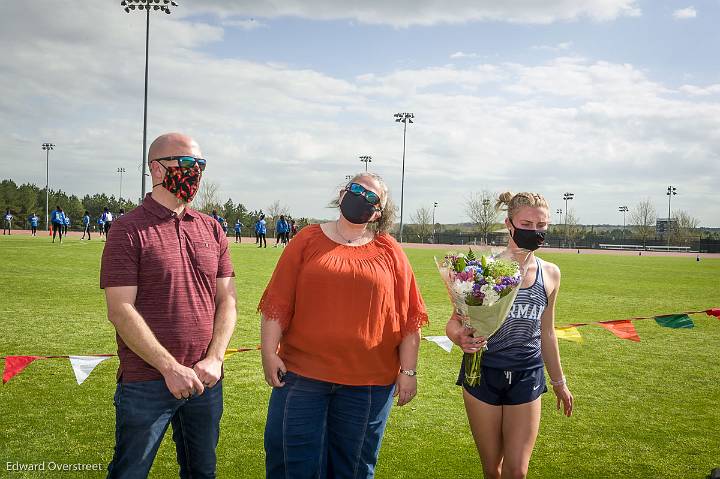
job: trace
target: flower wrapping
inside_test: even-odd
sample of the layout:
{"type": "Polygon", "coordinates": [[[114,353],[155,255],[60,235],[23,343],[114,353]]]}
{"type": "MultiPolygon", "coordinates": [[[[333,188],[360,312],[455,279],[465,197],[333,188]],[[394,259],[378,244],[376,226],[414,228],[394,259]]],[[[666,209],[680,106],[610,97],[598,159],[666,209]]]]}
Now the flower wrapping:
{"type": "MultiPolygon", "coordinates": [[[[478,259],[471,248],[467,254],[450,253],[440,262],[435,258],[438,270],[446,286],[457,315],[461,317],[464,327],[474,329],[473,337],[484,337],[488,339],[502,326],[506,319],[519,290],[522,279],[521,269],[518,262],[510,258],[506,252],[496,255],[482,255],[478,259]]],[[[483,350],[473,353],[464,353],[465,383],[469,386],[476,386],[480,378],[480,369],[483,350]]]]}

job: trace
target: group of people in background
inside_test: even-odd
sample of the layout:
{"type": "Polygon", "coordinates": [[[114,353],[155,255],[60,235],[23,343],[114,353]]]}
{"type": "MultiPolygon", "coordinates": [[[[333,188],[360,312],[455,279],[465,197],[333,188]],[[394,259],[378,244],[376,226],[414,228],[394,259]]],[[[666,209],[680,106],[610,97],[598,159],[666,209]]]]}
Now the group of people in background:
{"type": "MultiPolygon", "coordinates": [[[[53,243],[58,236],[61,244],[63,237],[67,235],[71,222],[70,217],[59,204],[52,212],[50,219],[53,243]]],[[[275,247],[286,246],[291,238],[299,231],[294,219],[289,219],[281,214],[275,225],[276,239],[275,247]]],[[[96,220],[97,232],[101,238],[105,237],[112,226],[115,216],[106,206],[102,213],[96,220]]],[[[265,214],[261,212],[255,223],[254,229],[256,245],[267,248],[267,225],[265,214]]],[[[81,220],[82,228],[82,235],[81,240],[91,240],[91,233],[95,230],[90,212],[86,210],[81,220]]],[[[3,217],[3,235],[11,233],[12,224],[14,216],[8,207],[3,217]]],[[[33,212],[28,218],[32,236],[37,236],[37,229],[41,219],[33,212]]],[[[227,220],[218,214],[217,210],[213,210],[211,215],[220,225],[226,236],[229,228],[227,220]]],[[[238,218],[234,224],[235,244],[241,244],[242,229],[244,226],[238,218]]],[[[124,216],[124,209],[119,209],[118,216],[124,216]]]]}
{"type": "MultiPolygon", "coordinates": [[[[70,216],[65,212],[61,206],[57,205],[50,215],[50,229],[52,232],[52,243],[59,237],[59,242],[62,243],[63,236],[67,236],[71,221],[70,216]]],[[[97,221],[98,229],[101,237],[107,234],[113,223],[114,215],[106,206],[97,221]]],[[[89,211],[86,210],[82,218],[83,232],[81,240],[85,240],[86,234],[89,241],[91,238],[91,219],[89,211]]],[[[14,216],[8,207],[3,217],[3,235],[10,235],[11,233],[14,216]]],[[[27,219],[30,227],[31,236],[37,236],[37,230],[39,225],[40,219],[34,211],[27,219]]],[[[124,216],[124,209],[120,209],[119,216],[124,216]]]]}

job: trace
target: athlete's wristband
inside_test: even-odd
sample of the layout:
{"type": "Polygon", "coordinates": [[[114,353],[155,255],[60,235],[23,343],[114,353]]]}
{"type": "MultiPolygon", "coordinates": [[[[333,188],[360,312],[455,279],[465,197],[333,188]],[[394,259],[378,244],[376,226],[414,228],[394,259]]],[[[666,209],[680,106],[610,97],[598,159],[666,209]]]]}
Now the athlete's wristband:
{"type": "Polygon", "coordinates": [[[564,375],[563,375],[561,379],[557,381],[550,379],[550,382],[552,386],[558,386],[565,385],[566,383],[566,379],[564,375]]]}

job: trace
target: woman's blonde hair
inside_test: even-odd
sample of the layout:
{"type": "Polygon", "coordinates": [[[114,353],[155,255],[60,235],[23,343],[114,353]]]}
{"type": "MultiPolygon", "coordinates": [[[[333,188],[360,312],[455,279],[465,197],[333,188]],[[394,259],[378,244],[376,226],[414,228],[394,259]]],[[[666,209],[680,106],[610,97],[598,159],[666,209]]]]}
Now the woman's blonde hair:
{"type": "Polygon", "coordinates": [[[362,172],[357,174],[349,181],[341,186],[338,191],[337,196],[330,204],[330,207],[339,208],[340,202],[340,197],[350,183],[356,182],[359,178],[368,177],[374,179],[380,186],[381,191],[379,192],[380,202],[382,209],[380,218],[373,222],[368,224],[368,228],[377,234],[389,232],[395,221],[396,207],[390,196],[389,189],[387,185],[379,175],[368,172],[362,172]]]}
{"type": "Polygon", "coordinates": [[[517,212],[523,207],[530,207],[539,208],[543,207],[549,209],[549,205],[545,198],[541,195],[536,193],[524,192],[514,194],[507,191],[498,196],[495,206],[496,210],[506,210],[507,212],[508,218],[512,219],[517,212]]]}

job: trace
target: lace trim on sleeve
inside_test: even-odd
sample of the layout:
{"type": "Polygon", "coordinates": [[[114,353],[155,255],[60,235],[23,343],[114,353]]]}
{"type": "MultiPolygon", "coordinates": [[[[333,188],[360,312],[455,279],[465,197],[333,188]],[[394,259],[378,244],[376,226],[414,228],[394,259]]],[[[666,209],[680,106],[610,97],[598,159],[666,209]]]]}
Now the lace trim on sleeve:
{"type": "Polygon", "coordinates": [[[264,319],[270,321],[275,321],[279,322],[283,331],[287,330],[294,312],[288,307],[279,305],[273,301],[273,297],[269,298],[264,295],[257,308],[257,312],[261,314],[264,319]]]}
{"type": "Polygon", "coordinates": [[[411,317],[409,317],[405,325],[401,326],[401,335],[403,338],[409,334],[413,333],[430,324],[428,314],[424,312],[420,312],[411,317]]]}

